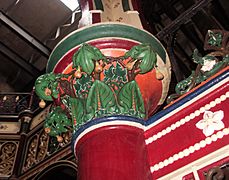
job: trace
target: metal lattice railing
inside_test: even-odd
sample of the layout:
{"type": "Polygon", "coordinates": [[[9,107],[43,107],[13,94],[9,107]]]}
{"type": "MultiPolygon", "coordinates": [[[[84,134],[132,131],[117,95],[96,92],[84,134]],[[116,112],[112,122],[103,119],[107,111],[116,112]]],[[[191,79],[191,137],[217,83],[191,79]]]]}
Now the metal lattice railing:
{"type": "Polygon", "coordinates": [[[8,116],[15,116],[17,117],[19,113],[25,110],[29,110],[32,112],[34,112],[38,110],[39,108],[39,101],[38,97],[34,94],[34,90],[30,93],[18,93],[14,92],[10,93],[5,93],[1,92],[0,95],[0,119],[2,115],[3,116],[5,117],[8,116]]]}

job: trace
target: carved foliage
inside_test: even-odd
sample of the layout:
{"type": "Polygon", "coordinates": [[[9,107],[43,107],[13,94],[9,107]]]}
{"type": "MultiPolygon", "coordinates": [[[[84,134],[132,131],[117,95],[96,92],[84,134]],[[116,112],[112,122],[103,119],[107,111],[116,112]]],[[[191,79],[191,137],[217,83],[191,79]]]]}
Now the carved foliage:
{"type": "Polygon", "coordinates": [[[30,143],[28,143],[27,155],[25,159],[25,163],[24,166],[23,171],[25,171],[45,158],[46,154],[47,154],[48,144],[49,136],[43,131],[39,134],[37,134],[33,136],[30,140],[30,143]]]}
{"type": "Polygon", "coordinates": [[[72,133],[68,132],[63,135],[63,142],[61,143],[58,142],[47,134],[43,129],[41,132],[39,132],[33,136],[30,139],[28,144],[26,157],[24,162],[23,171],[24,172],[48,157],[58,150],[70,143],[71,134],[72,133]]]}
{"type": "Polygon", "coordinates": [[[5,175],[3,176],[7,176],[11,175],[13,169],[14,163],[16,156],[17,152],[18,144],[17,142],[5,142],[1,143],[0,141],[0,176],[5,175]]]}
{"type": "Polygon", "coordinates": [[[105,57],[99,49],[88,44],[83,44],[79,50],[73,55],[73,70],[67,74],[54,74],[52,73],[43,75],[38,78],[35,84],[37,94],[44,100],[53,100],[54,104],[49,115],[46,120],[45,126],[49,133],[61,140],[60,135],[72,126],[76,129],[89,120],[100,117],[117,114],[122,114],[129,115],[141,118],[144,118],[146,114],[144,105],[141,93],[135,78],[139,74],[144,74],[149,72],[156,67],[157,60],[156,55],[150,45],[146,44],[135,46],[123,56],[119,57],[105,57]],[[73,120],[66,121],[69,117],[73,120]]]}

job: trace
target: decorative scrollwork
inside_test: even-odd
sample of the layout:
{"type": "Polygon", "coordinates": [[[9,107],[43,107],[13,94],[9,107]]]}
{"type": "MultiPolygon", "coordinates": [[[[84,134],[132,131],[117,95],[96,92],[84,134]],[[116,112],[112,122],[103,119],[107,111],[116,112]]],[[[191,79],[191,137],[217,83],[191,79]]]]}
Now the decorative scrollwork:
{"type": "Polygon", "coordinates": [[[71,139],[71,133],[70,131],[66,133],[63,134],[63,138],[62,143],[60,143],[55,139],[55,140],[50,136],[43,130],[40,132],[39,132],[32,137],[29,141],[27,150],[27,154],[25,160],[23,170],[24,172],[48,157],[57,151],[69,144],[71,139]]]}
{"type": "Polygon", "coordinates": [[[43,131],[40,136],[39,139],[39,143],[40,141],[38,148],[38,150],[36,151],[38,151],[37,155],[36,162],[40,162],[41,161],[46,157],[48,148],[49,137],[48,134],[43,131]]]}
{"type": "Polygon", "coordinates": [[[205,50],[217,50],[202,57],[198,55],[198,50],[194,50],[193,57],[194,62],[198,64],[196,70],[192,72],[190,76],[177,84],[175,88],[176,94],[174,94],[170,95],[167,99],[168,104],[175,100],[177,98],[186,93],[195,87],[199,84],[218,72],[229,64],[229,44],[228,40],[229,36],[229,32],[227,32],[219,30],[211,30],[213,31],[208,31],[205,42],[205,50]]]}
{"type": "Polygon", "coordinates": [[[0,94],[0,114],[9,115],[17,115],[21,112],[27,109],[31,109],[29,110],[33,112],[39,107],[38,105],[39,101],[37,96],[34,96],[34,92],[33,91],[30,93],[16,93],[0,94]]]}
{"type": "Polygon", "coordinates": [[[2,142],[4,143],[0,143],[0,176],[5,175],[3,176],[7,176],[11,175],[14,166],[14,162],[16,157],[18,145],[18,143],[14,142],[2,142]]]}
{"type": "Polygon", "coordinates": [[[0,94],[0,113],[3,114],[17,114],[21,108],[18,107],[24,106],[25,98],[26,96],[27,98],[28,94],[0,94]]]}
{"type": "Polygon", "coordinates": [[[28,169],[33,166],[36,162],[36,151],[38,143],[38,138],[36,134],[31,140],[29,144],[28,151],[28,153],[25,161],[25,165],[23,169],[24,171],[28,169]]]}
{"type": "Polygon", "coordinates": [[[48,144],[49,140],[49,136],[44,131],[40,131],[42,132],[35,134],[30,141],[28,148],[28,151],[24,166],[23,171],[25,171],[41,161],[47,156],[48,144]]]}

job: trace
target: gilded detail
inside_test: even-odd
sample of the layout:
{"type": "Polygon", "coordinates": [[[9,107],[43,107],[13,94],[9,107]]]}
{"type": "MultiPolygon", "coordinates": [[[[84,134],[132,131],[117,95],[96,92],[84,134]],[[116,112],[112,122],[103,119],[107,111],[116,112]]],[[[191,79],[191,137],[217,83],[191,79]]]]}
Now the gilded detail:
{"type": "Polygon", "coordinates": [[[14,166],[14,162],[16,157],[18,145],[18,143],[14,142],[0,142],[0,176],[8,176],[12,174],[13,166],[14,166]]]}
{"type": "Polygon", "coordinates": [[[35,165],[44,160],[55,152],[59,150],[60,148],[65,147],[68,143],[69,145],[71,137],[71,133],[70,131],[66,133],[63,134],[63,138],[61,143],[57,142],[56,138],[51,137],[47,134],[46,130],[42,130],[33,136],[31,138],[29,141],[27,151],[25,160],[23,168],[23,172],[27,171],[35,165]]]}
{"type": "Polygon", "coordinates": [[[25,163],[24,171],[30,168],[31,166],[32,168],[32,165],[36,163],[36,156],[37,146],[38,142],[37,135],[34,137],[33,138],[29,145],[28,152],[25,163]]]}

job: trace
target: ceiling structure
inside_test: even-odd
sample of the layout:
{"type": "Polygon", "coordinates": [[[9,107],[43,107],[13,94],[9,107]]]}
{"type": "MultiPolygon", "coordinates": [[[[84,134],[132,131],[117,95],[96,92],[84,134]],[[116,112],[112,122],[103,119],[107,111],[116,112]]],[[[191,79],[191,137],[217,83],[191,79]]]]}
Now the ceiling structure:
{"type": "MultiPolygon", "coordinates": [[[[0,92],[30,92],[36,79],[39,75],[44,74],[47,61],[50,53],[57,43],[67,34],[77,29],[79,19],[81,15],[78,8],[73,12],[59,0],[0,0],[0,65],[0,92]]],[[[209,29],[218,29],[229,30],[229,0],[166,0],[142,0],[140,4],[141,8],[141,14],[145,21],[145,27],[161,41],[168,50],[172,64],[173,73],[173,77],[171,89],[173,89],[176,82],[181,80],[186,77],[195,69],[195,65],[192,61],[192,52],[196,47],[202,55],[205,53],[203,47],[205,35],[209,29]]]]}
{"type": "Polygon", "coordinates": [[[80,16],[79,12],[75,17],[76,21],[72,22],[72,11],[59,0],[36,0],[31,2],[30,0],[18,0],[20,1],[11,0],[7,1],[1,0],[0,3],[1,14],[0,35],[1,42],[0,47],[0,56],[1,62],[0,71],[1,91],[31,91],[32,84],[37,77],[45,72],[45,68],[50,52],[58,41],[63,38],[64,35],[73,30],[77,29],[77,23],[80,16]],[[59,35],[57,33],[58,27],[61,31],[59,35]]]}

